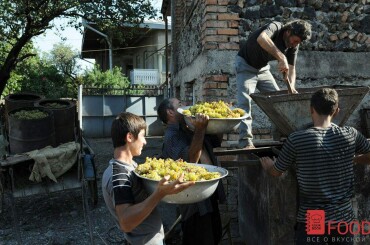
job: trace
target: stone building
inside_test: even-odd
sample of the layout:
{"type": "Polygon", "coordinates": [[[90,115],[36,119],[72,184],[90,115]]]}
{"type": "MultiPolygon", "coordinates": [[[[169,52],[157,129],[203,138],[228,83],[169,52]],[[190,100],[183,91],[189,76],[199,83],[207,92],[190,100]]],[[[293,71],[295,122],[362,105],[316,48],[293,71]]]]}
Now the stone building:
{"type": "MultiPolygon", "coordinates": [[[[163,0],[161,11],[165,18],[171,16],[172,30],[172,53],[171,82],[173,95],[190,104],[201,101],[223,100],[236,103],[236,80],[234,68],[234,59],[239,49],[239,45],[247,40],[249,34],[261,26],[273,20],[284,22],[295,19],[303,19],[311,23],[313,34],[311,40],[301,45],[296,66],[297,75],[296,88],[316,87],[326,85],[370,85],[370,0],[364,0],[208,0],[163,0]]],[[[294,215],[296,187],[294,173],[289,172],[282,180],[273,180],[265,176],[258,166],[248,168],[229,168],[230,175],[226,182],[229,202],[223,211],[228,211],[233,219],[232,225],[237,229],[239,221],[239,232],[234,232],[233,237],[239,237],[243,242],[247,239],[254,244],[291,244],[294,215]],[[253,216],[258,222],[254,226],[244,220],[247,214],[253,216]],[[248,206],[241,207],[241,200],[252,197],[248,202],[256,202],[248,206]],[[242,197],[238,194],[241,190],[239,185],[250,185],[244,193],[242,197]],[[254,196],[247,196],[252,192],[259,192],[254,196]],[[253,213],[252,207],[261,207],[253,213]],[[291,227],[284,230],[281,226],[291,227]]],[[[271,124],[269,119],[255,103],[252,107],[253,125],[253,133],[257,139],[269,138],[271,124]]],[[[370,98],[368,94],[346,123],[361,130],[359,109],[370,107],[370,98]]],[[[369,214],[365,214],[370,201],[365,195],[354,200],[356,211],[360,218],[370,220],[369,214]]],[[[281,89],[287,89],[276,67],[277,62],[270,62],[271,70],[281,89]]],[[[230,134],[224,137],[226,142],[237,141],[237,134],[230,134]]],[[[370,186],[369,181],[363,178],[355,186],[370,186]]],[[[363,173],[369,173],[369,168],[356,169],[363,173]]]]}
{"type": "MultiPolygon", "coordinates": [[[[236,102],[236,89],[234,65],[234,59],[239,49],[239,45],[247,39],[249,34],[259,27],[273,20],[285,22],[298,18],[306,20],[312,24],[313,35],[310,41],[301,45],[296,67],[297,75],[296,88],[339,84],[366,85],[370,84],[370,65],[369,61],[370,43],[370,0],[342,0],[338,1],[328,0],[214,0],[163,0],[162,13],[166,16],[171,16],[172,28],[172,64],[171,75],[174,95],[189,103],[222,99],[231,102],[236,102]]],[[[253,127],[255,135],[270,134],[270,122],[257,106],[253,105],[253,115],[255,120],[253,127]]],[[[271,70],[281,89],[287,89],[275,67],[276,63],[271,62],[271,70]]],[[[359,120],[358,111],[354,111],[354,116],[349,119],[349,123],[359,128],[359,120]]],[[[359,108],[368,107],[370,102],[366,99],[359,108]]],[[[236,139],[231,135],[231,141],[236,139]]]]}

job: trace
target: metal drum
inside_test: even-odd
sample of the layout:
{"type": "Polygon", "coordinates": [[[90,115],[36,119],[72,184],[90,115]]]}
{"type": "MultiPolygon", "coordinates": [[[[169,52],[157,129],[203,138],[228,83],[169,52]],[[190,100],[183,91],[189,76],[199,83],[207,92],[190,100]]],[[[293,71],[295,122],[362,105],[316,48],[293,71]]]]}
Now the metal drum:
{"type": "Polygon", "coordinates": [[[56,99],[55,100],[51,99],[44,99],[35,103],[35,106],[38,107],[50,110],[53,112],[54,120],[55,135],[56,145],[62,144],[68,142],[75,140],[76,104],[68,100],[56,99]]]}
{"type": "MultiPolygon", "coordinates": [[[[20,92],[22,93],[9,94],[9,95],[5,97],[5,122],[7,123],[8,119],[7,118],[8,113],[13,110],[20,108],[29,107],[33,107],[35,102],[36,102],[42,99],[44,97],[34,93],[24,92],[20,92]]],[[[6,128],[8,129],[8,125],[6,124],[6,128]]]]}
{"type": "Polygon", "coordinates": [[[10,153],[14,154],[21,153],[43,148],[49,145],[55,146],[55,134],[53,120],[53,113],[49,110],[41,108],[29,107],[25,107],[10,111],[8,114],[9,138],[10,153]],[[14,113],[18,112],[23,110],[27,111],[38,110],[47,113],[47,117],[38,119],[20,119],[14,116],[14,113]]]}

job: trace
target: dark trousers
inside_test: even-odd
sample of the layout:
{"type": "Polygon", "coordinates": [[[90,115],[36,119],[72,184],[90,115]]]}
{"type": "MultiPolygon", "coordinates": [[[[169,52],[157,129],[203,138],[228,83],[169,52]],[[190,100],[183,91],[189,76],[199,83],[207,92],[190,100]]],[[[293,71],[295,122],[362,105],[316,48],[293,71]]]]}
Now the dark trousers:
{"type": "Polygon", "coordinates": [[[219,210],[217,200],[212,200],[213,212],[205,215],[201,216],[197,213],[186,220],[182,222],[182,230],[183,234],[182,243],[184,245],[216,245],[220,242],[222,235],[222,228],[219,210]]]}
{"type": "Polygon", "coordinates": [[[327,228],[325,225],[325,234],[323,235],[307,235],[306,229],[306,225],[307,224],[298,222],[295,226],[295,244],[298,245],[312,244],[317,245],[337,244],[344,245],[353,245],[353,235],[349,233],[342,235],[337,232],[337,230],[331,230],[330,235],[328,235],[327,228]]]}

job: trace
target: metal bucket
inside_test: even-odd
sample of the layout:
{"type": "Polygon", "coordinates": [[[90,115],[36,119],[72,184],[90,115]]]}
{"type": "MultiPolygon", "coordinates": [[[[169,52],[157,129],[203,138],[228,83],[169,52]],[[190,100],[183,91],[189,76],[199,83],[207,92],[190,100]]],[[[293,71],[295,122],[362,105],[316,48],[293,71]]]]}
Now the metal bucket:
{"type": "Polygon", "coordinates": [[[52,111],[41,108],[30,107],[26,107],[10,111],[8,114],[9,134],[9,141],[10,153],[14,154],[21,153],[43,148],[49,145],[55,146],[55,134],[53,120],[53,115],[52,111]],[[45,112],[49,115],[45,118],[37,119],[19,119],[14,116],[14,112],[15,113],[22,110],[30,111],[36,109],[45,112]]]}
{"type": "Polygon", "coordinates": [[[334,88],[338,92],[339,100],[339,105],[340,111],[333,121],[337,125],[342,126],[344,125],[352,113],[357,107],[368,92],[370,87],[364,86],[353,86],[335,85],[333,86],[328,86],[298,89],[299,94],[290,94],[285,90],[273,92],[251,94],[252,98],[256,103],[274,123],[282,134],[287,136],[292,132],[306,128],[312,124],[311,115],[309,111],[310,105],[310,99],[314,92],[321,88],[334,88]]]}
{"type": "Polygon", "coordinates": [[[62,144],[68,142],[75,140],[76,104],[72,102],[67,100],[57,99],[54,100],[50,99],[44,99],[35,103],[35,106],[38,107],[50,110],[53,112],[54,121],[55,137],[56,145],[62,144]]]}

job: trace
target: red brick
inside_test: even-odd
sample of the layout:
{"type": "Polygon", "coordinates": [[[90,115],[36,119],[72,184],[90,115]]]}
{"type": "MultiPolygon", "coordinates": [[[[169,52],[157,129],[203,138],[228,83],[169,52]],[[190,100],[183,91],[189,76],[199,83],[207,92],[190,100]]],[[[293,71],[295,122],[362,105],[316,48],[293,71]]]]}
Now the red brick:
{"type": "Polygon", "coordinates": [[[239,37],[237,36],[232,36],[230,37],[229,38],[229,42],[232,42],[239,43],[239,37]]]}
{"type": "Polygon", "coordinates": [[[229,0],[218,0],[218,5],[221,5],[225,6],[229,4],[229,0]]]}
{"type": "Polygon", "coordinates": [[[214,81],[223,82],[228,81],[228,76],[226,75],[213,75],[208,78],[210,78],[214,81]]]}
{"type": "Polygon", "coordinates": [[[228,22],[224,21],[206,21],[205,23],[205,27],[218,28],[227,28],[228,26],[228,22]]]}
{"type": "Polygon", "coordinates": [[[228,36],[222,35],[213,35],[211,36],[207,36],[204,38],[205,42],[228,42],[228,36]]]}
{"type": "Polygon", "coordinates": [[[217,3],[218,5],[217,0],[206,0],[205,3],[207,5],[217,5],[217,3]]]}
{"type": "Polygon", "coordinates": [[[216,96],[216,94],[217,90],[211,89],[204,89],[202,93],[203,96],[216,96]]]}
{"type": "Polygon", "coordinates": [[[239,21],[233,20],[231,21],[229,21],[227,27],[232,28],[237,28],[239,25],[239,21]]]}
{"type": "Polygon", "coordinates": [[[217,20],[218,18],[218,14],[214,13],[209,13],[207,14],[206,14],[204,19],[205,21],[210,20],[217,20]]]}
{"type": "Polygon", "coordinates": [[[238,35],[239,31],[238,29],[224,28],[226,29],[221,29],[217,30],[217,33],[221,35],[238,35]]]}
{"type": "Polygon", "coordinates": [[[218,14],[218,20],[239,20],[240,18],[239,19],[239,14],[235,13],[221,13],[223,14],[218,14]]]}
{"type": "Polygon", "coordinates": [[[211,88],[214,89],[218,87],[218,84],[215,82],[205,82],[204,84],[204,88],[207,89],[211,88]]]}
{"type": "Polygon", "coordinates": [[[225,89],[217,89],[216,91],[216,95],[219,96],[227,96],[227,90],[225,89]]]}
{"type": "Polygon", "coordinates": [[[239,44],[235,43],[230,43],[230,42],[228,43],[220,43],[219,45],[219,49],[226,50],[239,50],[239,44]]]}
{"type": "Polygon", "coordinates": [[[217,30],[218,29],[213,29],[207,28],[209,29],[204,30],[204,34],[207,35],[215,35],[219,34],[217,30]]]}
{"type": "Polygon", "coordinates": [[[229,88],[228,87],[228,83],[222,82],[223,83],[218,83],[218,88],[225,89],[229,88]]]}
{"type": "Polygon", "coordinates": [[[227,13],[228,9],[227,11],[227,6],[206,6],[205,11],[204,9],[205,13],[211,13],[209,12],[216,13],[227,13]]]}
{"type": "Polygon", "coordinates": [[[218,47],[217,43],[210,43],[206,42],[208,43],[203,44],[204,49],[209,50],[219,49],[218,48],[218,47]]]}

